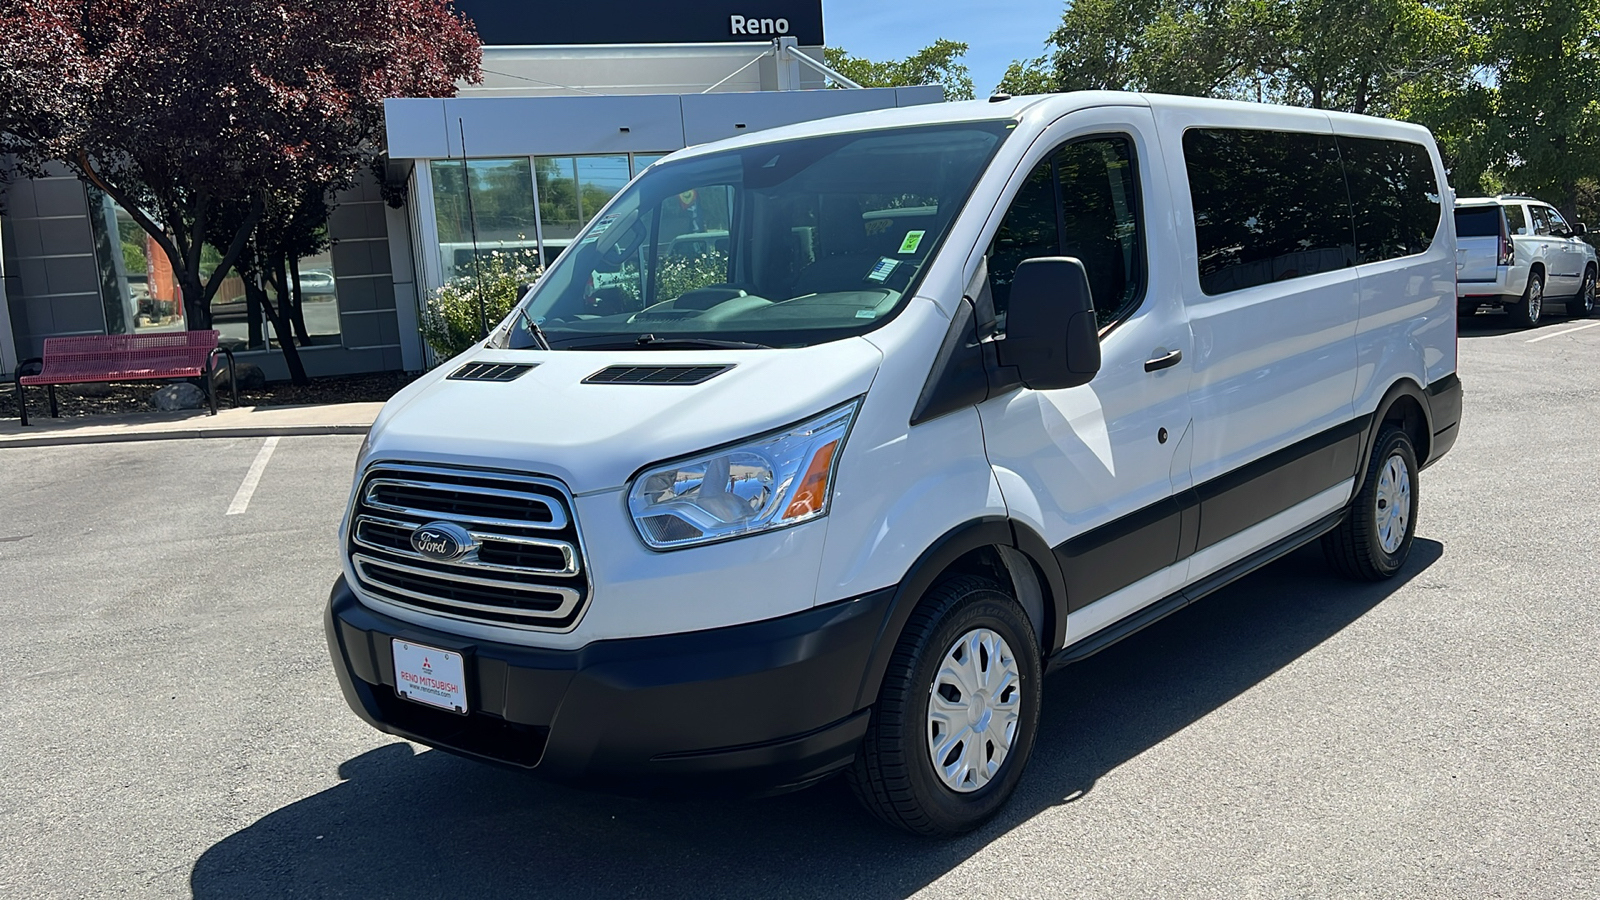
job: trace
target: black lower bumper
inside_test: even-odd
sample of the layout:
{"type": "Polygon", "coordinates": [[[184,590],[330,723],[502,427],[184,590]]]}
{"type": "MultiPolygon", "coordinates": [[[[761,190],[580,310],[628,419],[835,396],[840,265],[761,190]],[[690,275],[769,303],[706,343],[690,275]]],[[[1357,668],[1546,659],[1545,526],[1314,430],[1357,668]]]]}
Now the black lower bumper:
{"type": "Polygon", "coordinates": [[[1463,394],[1461,382],[1456,374],[1452,373],[1430,385],[1427,390],[1430,418],[1433,432],[1428,459],[1423,462],[1424,467],[1438,460],[1452,448],[1458,436],[1463,404],[1463,394]]]}
{"type": "Polygon", "coordinates": [[[577,650],[551,650],[472,640],[410,625],[362,606],[341,577],[332,590],[326,616],[327,639],[344,696],[357,715],[384,732],[471,757],[527,768],[544,776],[636,792],[719,789],[748,794],[804,786],[848,765],[866,728],[868,711],[856,708],[857,695],[894,591],[888,590],[777,619],[702,632],[597,642],[577,650]],[[460,652],[465,660],[468,716],[437,710],[401,698],[395,693],[392,637],[460,652]]]}

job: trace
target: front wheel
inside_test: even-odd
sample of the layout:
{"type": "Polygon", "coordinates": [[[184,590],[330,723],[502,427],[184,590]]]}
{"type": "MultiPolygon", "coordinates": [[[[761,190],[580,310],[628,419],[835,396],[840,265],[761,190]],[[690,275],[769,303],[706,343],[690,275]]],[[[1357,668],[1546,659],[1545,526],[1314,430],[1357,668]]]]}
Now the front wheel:
{"type": "Polygon", "coordinates": [[[946,836],[970,831],[994,814],[1013,793],[1032,751],[1039,717],[1042,671],[1039,650],[1028,618],[1011,595],[991,580],[963,575],[931,588],[908,622],[891,659],[868,730],[848,777],[857,797],[868,810],[887,823],[919,835],[946,836]]]}
{"type": "Polygon", "coordinates": [[[1593,314],[1596,298],[1596,270],[1591,266],[1585,272],[1583,281],[1578,294],[1567,301],[1567,316],[1574,318],[1586,318],[1593,314]]]}
{"type": "Polygon", "coordinates": [[[1508,306],[1507,310],[1515,324],[1525,328],[1537,325],[1542,315],[1544,281],[1541,272],[1531,272],[1524,294],[1518,301],[1508,306]]]}
{"type": "Polygon", "coordinates": [[[1331,567],[1347,578],[1364,581],[1379,581],[1395,575],[1406,561],[1414,540],[1419,499],[1416,454],[1409,436],[1397,426],[1389,423],[1380,431],[1363,483],[1340,525],[1325,535],[1322,542],[1325,556],[1331,567]]]}

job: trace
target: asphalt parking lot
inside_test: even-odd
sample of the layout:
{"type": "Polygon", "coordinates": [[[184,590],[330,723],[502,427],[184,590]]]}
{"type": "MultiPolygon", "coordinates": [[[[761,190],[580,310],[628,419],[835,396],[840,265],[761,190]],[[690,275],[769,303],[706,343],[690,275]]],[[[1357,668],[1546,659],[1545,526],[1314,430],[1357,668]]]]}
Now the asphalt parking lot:
{"type": "Polygon", "coordinates": [[[339,564],[335,536],[359,437],[221,439],[0,450],[0,896],[11,897],[908,897],[1575,897],[1600,895],[1600,475],[1600,328],[1556,318],[1534,332],[1508,332],[1497,314],[1464,322],[1460,347],[1466,406],[1462,437],[1449,458],[1422,474],[1419,539],[1405,572],[1385,585],[1354,586],[1329,574],[1311,547],[1049,680],[1038,750],[1012,806],[981,831],[950,843],[917,840],[874,825],[837,781],[796,795],[742,803],[640,800],[577,792],[417,747],[371,731],[344,707],[325,654],[320,611],[339,564]]]}

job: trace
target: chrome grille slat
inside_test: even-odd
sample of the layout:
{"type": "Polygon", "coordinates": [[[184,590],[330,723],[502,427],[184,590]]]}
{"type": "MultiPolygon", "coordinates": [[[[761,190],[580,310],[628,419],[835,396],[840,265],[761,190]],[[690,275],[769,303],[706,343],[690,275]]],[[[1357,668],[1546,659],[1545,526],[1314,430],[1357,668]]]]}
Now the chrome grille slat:
{"type": "Polygon", "coordinates": [[[407,479],[373,478],[368,483],[363,499],[368,506],[407,516],[429,517],[433,519],[476,523],[491,526],[560,530],[569,523],[565,511],[547,497],[536,493],[470,486],[442,485],[407,479]],[[504,518],[396,505],[379,500],[375,495],[381,488],[399,488],[422,492],[454,492],[508,500],[531,501],[542,505],[550,517],[549,521],[504,518]]]}
{"type": "Polygon", "coordinates": [[[503,627],[563,631],[574,627],[591,590],[569,492],[558,481],[510,472],[406,463],[376,462],[365,471],[350,514],[346,551],[356,588],[376,599],[436,615],[503,627]],[[432,522],[454,523],[468,531],[473,542],[459,559],[439,559],[426,556],[411,546],[411,532],[432,522]],[[445,509],[429,509],[431,496],[445,509]]]}
{"type": "Polygon", "coordinates": [[[564,577],[579,574],[576,549],[569,542],[482,531],[468,531],[478,543],[501,543],[543,548],[559,552],[563,558],[563,565],[560,569],[532,566],[516,566],[492,563],[479,559],[481,547],[472,551],[460,559],[445,561],[433,560],[408,548],[397,548],[371,542],[362,535],[362,524],[376,524],[409,531],[427,522],[421,521],[405,521],[362,515],[357,517],[353,538],[355,543],[367,549],[419,561],[479,570],[564,577]]]}

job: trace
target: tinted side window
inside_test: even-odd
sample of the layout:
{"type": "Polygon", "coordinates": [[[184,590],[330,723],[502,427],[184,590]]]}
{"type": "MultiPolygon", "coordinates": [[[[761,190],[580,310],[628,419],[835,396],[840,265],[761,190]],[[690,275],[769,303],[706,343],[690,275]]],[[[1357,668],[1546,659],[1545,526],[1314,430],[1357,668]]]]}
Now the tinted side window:
{"type": "Polygon", "coordinates": [[[1454,215],[1458,237],[1498,237],[1500,233],[1500,213],[1498,207],[1490,206],[1456,208],[1454,215]]]}
{"type": "Polygon", "coordinates": [[[1511,234],[1525,233],[1521,230],[1528,226],[1521,204],[1504,206],[1509,228],[1511,234]]]}
{"type": "Polygon", "coordinates": [[[1353,231],[1347,191],[1332,135],[1222,129],[1191,129],[1185,133],[1183,143],[1196,224],[1201,289],[1211,295],[1342,268],[1354,265],[1353,231]]]}
{"type": "Polygon", "coordinates": [[[1423,146],[1405,142],[1340,136],[1337,141],[1344,165],[1354,217],[1358,261],[1366,263],[1418,254],[1427,250],[1437,229],[1440,212],[1439,196],[1431,159],[1423,146]]]}
{"type": "Polygon", "coordinates": [[[1566,234],[1570,232],[1570,229],[1566,222],[1559,212],[1553,208],[1545,208],[1545,212],[1548,218],[1552,231],[1558,234],[1566,234]]]}
{"type": "Polygon", "coordinates": [[[1539,206],[1530,206],[1529,210],[1534,226],[1534,233],[1538,235],[1547,235],[1551,234],[1551,224],[1547,214],[1547,208],[1539,206]]]}
{"type": "Polygon", "coordinates": [[[1143,258],[1136,212],[1138,208],[1135,167],[1130,142],[1124,138],[1111,137],[1086,140],[1067,145],[1055,157],[1060,190],[1064,255],[1078,258],[1085,264],[1099,326],[1103,328],[1129,314],[1139,301],[1143,272],[1143,258]]]}

